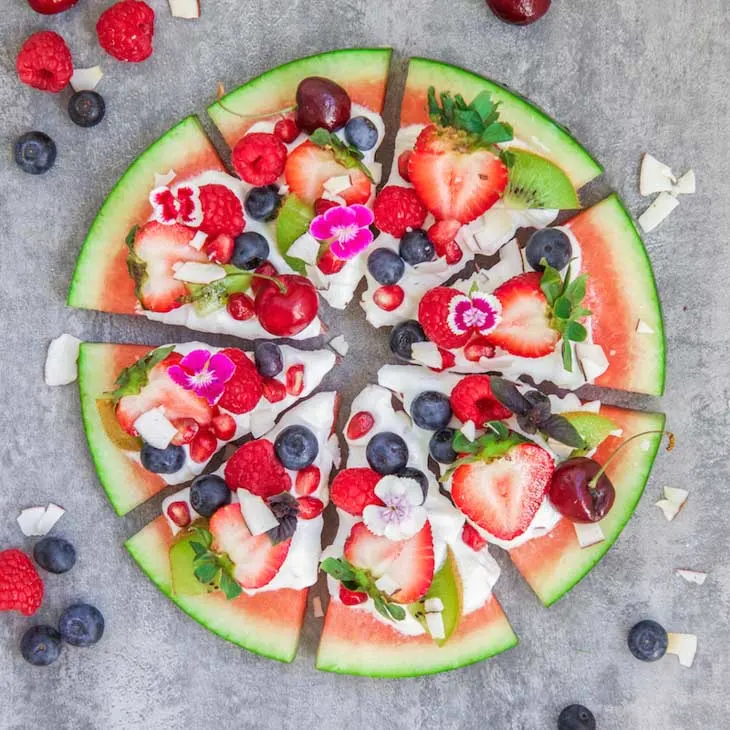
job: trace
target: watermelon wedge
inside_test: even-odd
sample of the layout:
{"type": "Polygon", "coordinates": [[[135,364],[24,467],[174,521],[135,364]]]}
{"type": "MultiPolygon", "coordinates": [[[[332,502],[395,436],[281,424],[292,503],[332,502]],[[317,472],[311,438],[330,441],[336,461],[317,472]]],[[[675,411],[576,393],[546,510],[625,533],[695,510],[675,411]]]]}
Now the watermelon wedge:
{"type": "MultiPolygon", "coordinates": [[[[604,541],[587,548],[580,548],[572,522],[563,518],[550,533],[527,542],[509,552],[511,559],[546,607],[551,605],[578,583],[598,562],[616,540],[633,513],[643,492],[661,441],[661,434],[653,433],[628,444],[609,465],[607,472],[616,490],[616,500],[608,516],[599,523],[605,536],[604,541]]],[[[662,431],[666,417],[659,413],[642,413],[603,405],[599,412],[618,424],[622,430],[621,438],[610,437],[599,448],[594,458],[601,463],[613,452],[620,440],[645,431],[662,431]]]]}

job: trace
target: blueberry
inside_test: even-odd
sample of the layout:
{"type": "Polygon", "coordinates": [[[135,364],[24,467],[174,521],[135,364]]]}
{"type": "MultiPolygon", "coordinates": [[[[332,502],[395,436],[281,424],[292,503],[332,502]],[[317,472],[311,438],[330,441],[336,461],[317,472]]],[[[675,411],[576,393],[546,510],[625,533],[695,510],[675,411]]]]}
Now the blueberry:
{"type": "Polygon", "coordinates": [[[169,474],[176,472],[181,469],[185,462],[185,452],[183,447],[171,444],[166,449],[158,449],[145,442],[141,450],[141,463],[144,468],[154,473],[169,474]]]}
{"type": "Polygon", "coordinates": [[[399,249],[399,253],[402,259],[407,263],[411,265],[415,265],[433,260],[435,256],[435,250],[433,244],[423,229],[415,229],[405,233],[400,242],[399,249]]]}
{"type": "Polygon", "coordinates": [[[20,648],[22,655],[26,661],[35,666],[46,666],[51,664],[59,658],[62,646],[60,633],[54,628],[46,625],[37,625],[28,629],[21,638],[20,648]]]}
{"type": "Polygon", "coordinates": [[[417,342],[426,342],[427,338],[420,324],[414,320],[407,320],[394,327],[391,333],[389,342],[391,351],[398,357],[407,361],[412,361],[412,345],[417,342]]]}
{"type": "Polygon", "coordinates": [[[362,116],[358,116],[350,119],[345,126],[344,130],[346,141],[351,145],[363,151],[371,150],[376,144],[378,140],[378,132],[376,126],[369,118],[362,116]]]}
{"type": "Polygon", "coordinates": [[[411,415],[416,425],[424,429],[431,430],[438,430],[446,427],[451,419],[452,411],[449,399],[445,394],[435,391],[424,391],[418,395],[411,405],[411,415]]]}
{"type": "Polygon", "coordinates": [[[428,492],[428,480],[425,474],[420,470],[410,467],[405,468],[396,475],[401,478],[407,478],[415,480],[419,485],[423,493],[423,501],[425,502],[428,492]]]}
{"type": "Polygon", "coordinates": [[[247,215],[254,220],[267,221],[273,220],[276,216],[282,201],[277,185],[268,185],[261,187],[256,187],[250,190],[245,201],[245,210],[247,215]]]}
{"type": "Polygon", "coordinates": [[[280,347],[272,342],[265,341],[256,343],[254,349],[255,365],[260,374],[265,377],[274,377],[283,371],[283,355],[280,347]]]}
{"type": "Polygon", "coordinates": [[[190,486],[190,503],[194,510],[199,514],[205,517],[210,517],[220,508],[230,503],[231,499],[231,491],[222,477],[213,474],[197,476],[190,486]]]}
{"type": "Polygon", "coordinates": [[[286,428],[277,436],[274,446],[277,457],[283,466],[288,469],[301,470],[312,464],[318,455],[319,447],[317,438],[311,430],[301,425],[294,425],[286,428]]]}
{"type": "Polygon", "coordinates": [[[83,90],[72,95],[69,101],[68,108],[68,112],[72,121],[79,126],[87,128],[95,126],[101,122],[105,114],[105,103],[103,97],[95,91],[89,90],[83,90]]]}
{"type": "Polygon", "coordinates": [[[650,662],[658,660],[662,658],[666,652],[668,644],[668,636],[666,631],[661,625],[654,621],[650,620],[643,620],[633,626],[629,633],[628,640],[628,645],[631,652],[636,658],[645,661],[650,662]]]}
{"type": "Polygon", "coordinates": [[[34,131],[26,133],[18,138],[15,143],[14,150],[15,161],[24,172],[31,174],[41,174],[46,172],[54,165],[57,152],[55,143],[46,133],[34,131]]]}
{"type": "Polygon", "coordinates": [[[397,474],[405,469],[409,458],[408,448],[403,438],[393,432],[381,432],[372,437],[366,446],[366,458],[371,468],[382,475],[397,474]]]}
{"type": "Polygon", "coordinates": [[[434,460],[442,464],[451,464],[456,460],[457,455],[453,448],[453,439],[455,434],[455,430],[451,428],[444,428],[435,432],[431,438],[429,444],[429,453],[434,460]]]}
{"type": "Polygon", "coordinates": [[[97,643],[103,636],[105,625],[103,616],[97,608],[88,604],[80,603],[69,606],[64,610],[59,621],[59,629],[61,636],[66,643],[78,647],[88,647],[97,643]]]}
{"type": "Polygon", "coordinates": [[[573,704],[564,708],[561,712],[558,719],[558,730],[596,730],[596,724],[595,719],[591,711],[583,705],[577,704],[573,704]]]}
{"type": "Polygon", "coordinates": [[[270,249],[268,242],[264,236],[259,233],[253,232],[244,232],[235,239],[234,249],[231,262],[236,267],[248,270],[253,270],[259,267],[268,258],[270,249]]]}
{"type": "Polygon", "coordinates": [[[76,559],[76,553],[75,549],[71,543],[64,539],[59,537],[43,537],[34,547],[34,557],[39,566],[49,572],[57,574],[67,573],[75,565],[76,559]]]}
{"type": "Polygon", "coordinates": [[[545,270],[541,263],[542,258],[546,258],[547,264],[558,270],[564,269],[568,264],[572,255],[572,247],[569,237],[561,230],[554,228],[545,228],[532,234],[526,246],[525,252],[527,260],[531,267],[539,272],[545,270]]]}
{"type": "Polygon", "coordinates": [[[403,276],[405,269],[405,264],[403,260],[395,251],[385,248],[377,248],[369,256],[367,262],[368,269],[370,273],[377,282],[384,285],[392,285],[398,282],[403,276]]]}

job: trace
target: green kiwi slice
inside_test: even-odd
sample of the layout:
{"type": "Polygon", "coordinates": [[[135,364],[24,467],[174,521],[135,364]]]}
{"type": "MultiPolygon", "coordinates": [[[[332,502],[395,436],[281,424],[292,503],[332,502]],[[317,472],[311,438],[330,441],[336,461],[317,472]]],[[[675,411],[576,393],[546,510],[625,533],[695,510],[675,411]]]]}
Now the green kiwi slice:
{"type": "Polygon", "coordinates": [[[507,208],[520,209],[577,209],[581,207],[577,194],[570,180],[563,170],[547,159],[536,154],[521,149],[509,148],[512,163],[509,169],[509,182],[503,198],[507,208]]]}

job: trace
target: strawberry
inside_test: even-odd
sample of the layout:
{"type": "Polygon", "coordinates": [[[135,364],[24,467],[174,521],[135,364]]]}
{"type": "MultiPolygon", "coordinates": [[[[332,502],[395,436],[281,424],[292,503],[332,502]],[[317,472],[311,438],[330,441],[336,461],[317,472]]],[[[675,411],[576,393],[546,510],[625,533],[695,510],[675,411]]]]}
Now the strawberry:
{"type": "Polygon", "coordinates": [[[275,403],[281,401],[287,396],[286,387],[283,383],[273,378],[262,378],[262,384],[263,396],[268,402],[275,403]]]}
{"type": "Polygon", "coordinates": [[[486,337],[478,336],[470,340],[464,348],[464,354],[467,360],[474,362],[479,362],[482,357],[487,358],[494,357],[495,349],[486,337]]]}
{"type": "Polygon", "coordinates": [[[402,179],[410,183],[410,179],[408,173],[408,166],[410,158],[412,154],[412,150],[405,150],[400,154],[398,158],[397,163],[398,172],[402,179]]]}
{"type": "Polygon", "coordinates": [[[523,443],[515,446],[502,457],[488,462],[479,461],[460,465],[453,474],[451,494],[456,506],[472,521],[498,539],[511,540],[526,530],[544,499],[554,468],[553,459],[547,451],[532,443],[523,443]]]}
{"type": "Polygon", "coordinates": [[[255,186],[263,186],[275,183],[284,171],[287,157],[287,149],[283,142],[273,134],[259,132],[247,134],[238,141],[232,152],[232,164],[239,176],[246,182],[255,186]]]}
{"type": "Polygon", "coordinates": [[[456,358],[454,354],[449,350],[439,347],[438,350],[440,355],[442,359],[442,363],[440,368],[432,368],[438,372],[441,372],[448,369],[453,367],[456,362],[456,358]]]}
{"type": "Polygon", "coordinates": [[[540,287],[541,272],[529,272],[514,277],[501,285],[493,292],[502,305],[502,318],[500,324],[488,336],[488,342],[514,355],[530,358],[540,358],[554,351],[560,336],[558,332],[550,327],[550,315],[548,303],[540,287]]]}
{"type": "MultiPolygon", "coordinates": [[[[210,236],[217,236],[221,234],[234,238],[241,234],[245,227],[245,223],[242,204],[236,194],[225,185],[217,184],[208,184],[200,187],[199,194],[203,217],[199,229],[210,236]]],[[[226,260],[219,263],[227,263],[226,260]]],[[[231,255],[233,249],[231,245],[231,255]]]]}
{"type": "Polygon", "coordinates": [[[198,423],[193,418],[181,418],[173,420],[173,424],[178,430],[176,434],[172,439],[171,443],[175,445],[183,445],[191,442],[198,432],[200,427],[198,423]]]}
{"type": "Polygon", "coordinates": [[[191,522],[191,515],[190,510],[186,501],[180,500],[171,503],[167,509],[167,516],[171,519],[173,523],[179,527],[187,527],[191,522]]]}
{"type": "Polygon", "coordinates": [[[317,198],[314,202],[314,211],[316,216],[322,215],[329,209],[335,207],[339,207],[339,203],[335,201],[322,198],[317,198]]]}
{"type": "Polygon", "coordinates": [[[316,465],[311,465],[297,472],[295,483],[295,493],[299,496],[304,497],[313,494],[319,487],[321,479],[320,469],[316,465]]]}
{"type": "Polygon", "coordinates": [[[213,431],[218,439],[225,441],[233,440],[236,430],[236,423],[232,416],[228,414],[221,414],[214,417],[212,423],[213,431]]]}
{"type": "Polygon", "coordinates": [[[229,263],[233,254],[235,243],[234,238],[230,235],[222,233],[208,239],[204,245],[203,249],[211,262],[222,264],[229,263]]]}
{"type": "Polygon", "coordinates": [[[182,297],[188,295],[188,290],[184,282],[175,279],[173,266],[178,263],[189,262],[207,263],[209,260],[205,252],[197,250],[189,245],[195,234],[194,230],[180,224],[164,225],[152,220],[137,230],[133,246],[133,252],[128,259],[128,266],[137,283],[137,295],[143,307],[148,310],[158,312],[168,312],[180,306],[182,297]]]}
{"type": "Polygon", "coordinates": [[[66,43],[62,37],[53,31],[41,31],[30,36],[23,44],[16,60],[16,71],[21,82],[37,89],[54,93],[60,92],[67,86],[73,73],[73,65],[71,53],[66,43]]]}
{"type": "Polygon", "coordinates": [[[421,133],[408,163],[409,177],[421,201],[437,220],[456,220],[462,223],[467,223],[477,218],[497,202],[506,188],[508,180],[508,169],[498,156],[483,148],[471,149],[464,142],[464,134],[452,129],[444,129],[429,125],[421,133]]]}
{"type": "Polygon", "coordinates": [[[382,504],[381,500],[376,496],[374,490],[381,477],[378,473],[368,467],[359,467],[355,468],[349,468],[339,472],[333,481],[330,490],[330,496],[333,503],[339,508],[353,515],[362,515],[364,509],[367,505],[376,504],[382,504]]]}
{"type": "Polygon", "coordinates": [[[196,435],[190,444],[189,450],[191,459],[197,463],[205,463],[212,457],[216,450],[217,444],[217,439],[213,431],[206,429],[202,429],[196,435]]]}
{"type": "Polygon", "coordinates": [[[489,376],[485,374],[476,374],[466,376],[459,381],[452,391],[450,398],[451,407],[455,416],[464,423],[471,420],[478,428],[482,428],[488,421],[508,419],[511,415],[511,411],[504,406],[493,396],[489,376]]]}
{"type": "Polygon", "coordinates": [[[263,387],[260,375],[253,362],[247,355],[237,348],[228,348],[221,351],[233,361],[236,367],[232,378],[226,383],[224,392],[218,403],[220,407],[233,413],[240,414],[251,411],[258,403],[263,393],[263,387]]]}
{"type": "Polygon", "coordinates": [[[418,311],[418,319],[427,337],[438,346],[450,349],[463,347],[471,335],[470,331],[455,333],[449,325],[450,304],[455,297],[463,296],[462,292],[448,287],[436,287],[426,292],[419,304],[418,311]]]}
{"type": "Polygon", "coordinates": [[[299,396],[303,392],[304,386],[304,364],[297,364],[289,367],[286,372],[286,389],[288,394],[294,396],[299,396]]]}
{"type": "Polygon", "coordinates": [[[475,528],[466,521],[463,527],[461,535],[462,541],[472,549],[477,552],[481,551],[486,546],[487,542],[475,528]]]}
{"type": "Polygon", "coordinates": [[[298,512],[299,518],[306,520],[310,520],[315,518],[321,514],[324,508],[323,502],[319,499],[309,496],[304,496],[297,499],[299,511],[298,512]]]}
{"type": "Polygon", "coordinates": [[[217,552],[226,553],[234,564],[233,578],[244,588],[249,589],[260,588],[270,583],[281,567],[289,551],[291,539],[279,543],[275,546],[267,534],[252,536],[243,518],[239,503],[234,503],[223,507],[216,511],[210,519],[209,529],[214,538],[213,548],[217,552]]]}
{"type": "Polygon", "coordinates": [[[271,497],[290,490],[291,484],[291,478],[279,461],[275,454],[273,445],[270,441],[263,439],[257,439],[246,443],[239,448],[228,461],[225,466],[224,475],[225,481],[232,490],[242,488],[258,496],[265,498],[271,497]]]}
{"type": "Polygon", "coordinates": [[[427,233],[429,238],[434,245],[436,252],[439,257],[445,257],[448,264],[452,265],[459,262],[463,256],[463,251],[455,239],[456,235],[461,227],[461,223],[456,220],[445,220],[439,221],[429,228],[427,233]]]}
{"type": "Polygon", "coordinates": [[[415,229],[421,227],[427,215],[427,211],[416,193],[413,189],[399,186],[387,186],[380,191],[375,200],[373,206],[376,227],[381,231],[392,235],[397,238],[402,238],[408,228],[415,229]]]}
{"type": "Polygon", "coordinates": [[[358,522],[353,526],[344,546],[344,557],[354,566],[369,571],[374,577],[378,578],[382,576],[400,553],[406,541],[392,541],[384,537],[374,535],[363,522],[358,522]]]}
{"type": "Polygon", "coordinates": [[[333,177],[350,176],[351,186],[338,194],[349,205],[358,203],[363,204],[369,200],[372,188],[370,180],[362,171],[355,169],[347,169],[335,161],[332,152],[308,141],[293,150],[287,159],[284,175],[291,192],[305,202],[312,204],[324,194],[324,182],[333,177]]]}
{"type": "Polygon", "coordinates": [[[8,611],[13,610],[21,612],[24,616],[31,616],[37,611],[42,602],[44,594],[44,585],[29,557],[19,549],[8,549],[0,552],[0,611],[8,611]]]}
{"type": "Polygon", "coordinates": [[[370,412],[366,411],[361,411],[354,414],[351,418],[347,426],[346,435],[349,440],[356,440],[361,438],[367,434],[372,428],[374,424],[374,418],[370,412]]]}
{"type": "Polygon", "coordinates": [[[403,303],[405,296],[404,291],[398,284],[393,285],[381,285],[373,294],[373,300],[376,305],[385,311],[394,311],[403,303]]]}
{"type": "Polygon", "coordinates": [[[368,596],[366,593],[355,591],[351,591],[341,584],[339,588],[339,596],[340,600],[344,605],[353,606],[362,604],[368,600],[368,596]]]}
{"type": "Polygon", "coordinates": [[[317,265],[321,272],[327,275],[335,274],[342,270],[347,262],[347,259],[342,259],[334,255],[330,248],[327,248],[318,260],[317,265]]]}

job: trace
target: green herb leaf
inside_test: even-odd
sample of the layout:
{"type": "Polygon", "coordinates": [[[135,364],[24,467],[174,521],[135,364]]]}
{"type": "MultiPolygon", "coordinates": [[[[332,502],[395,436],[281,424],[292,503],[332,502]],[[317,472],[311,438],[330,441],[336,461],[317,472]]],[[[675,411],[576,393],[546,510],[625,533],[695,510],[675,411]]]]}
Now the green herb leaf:
{"type": "Polygon", "coordinates": [[[190,541],[189,544],[195,554],[196,558],[202,558],[208,551],[206,547],[202,544],[198,542],[194,541],[190,541]]]}
{"type": "Polygon", "coordinates": [[[355,569],[348,561],[343,558],[339,559],[335,558],[327,558],[321,564],[321,569],[335,579],[342,582],[355,583],[359,586],[358,577],[355,569]]]}
{"type": "Polygon", "coordinates": [[[587,337],[587,330],[583,325],[576,321],[570,321],[567,325],[564,336],[569,340],[576,342],[583,342],[587,337]]]}
{"type": "Polygon", "coordinates": [[[436,98],[435,89],[432,85],[428,90],[427,97],[427,101],[429,117],[432,122],[439,124],[443,123],[443,119],[440,107],[436,98]]]}
{"type": "Polygon", "coordinates": [[[220,587],[225,596],[228,600],[232,600],[241,595],[242,591],[240,584],[236,581],[226,572],[222,570],[220,578],[220,587]]]}
{"type": "Polygon", "coordinates": [[[562,443],[575,449],[583,448],[586,445],[584,439],[569,420],[558,414],[552,414],[549,418],[540,425],[540,430],[548,436],[562,443]]]}
{"type": "Polygon", "coordinates": [[[561,295],[554,301],[553,310],[554,316],[563,319],[569,319],[572,311],[572,305],[569,299],[565,295],[561,295]]]}
{"type": "Polygon", "coordinates": [[[207,284],[186,284],[189,294],[183,298],[183,303],[192,303],[199,315],[204,316],[225,307],[231,294],[245,291],[249,289],[252,278],[250,272],[231,266],[225,266],[227,273],[226,277],[207,284]]]}
{"type": "Polygon", "coordinates": [[[142,389],[147,384],[150,370],[165,359],[174,349],[173,345],[153,350],[132,365],[122,370],[115,383],[116,388],[111,392],[103,395],[116,403],[124,396],[139,394],[142,389]]]}
{"type": "Polygon", "coordinates": [[[220,569],[218,565],[214,562],[209,562],[206,561],[202,562],[196,562],[194,569],[194,575],[199,582],[206,584],[211,583],[217,575],[220,569]]]}
{"type": "Polygon", "coordinates": [[[454,119],[455,125],[464,130],[471,133],[477,134],[481,136],[483,133],[483,126],[481,117],[474,109],[458,109],[454,111],[454,119]]]}
{"type": "Polygon", "coordinates": [[[386,603],[386,609],[392,618],[396,621],[400,621],[406,618],[406,610],[401,606],[397,604],[393,603],[386,603]]]}
{"type": "Polygon", "coordinates": [[[373,596],[373,599],[375,608],[381,615],[390,620],[391,616],[387,608],[386,602],[384,600],[380,595],[373,596]]]}
{"type": "Polygon", "coordinates": [[[336,162],[347,169],[357,169],[367,176],[371,182],[375,182],[371,170],[362,162],[364,155],[360,150],[343,142],[336,134],[328,132],[326,129],[319,128],[311,135],[310,139],[313,143],[332,152],[336,162]]]}
{"type": "Polygon", "coordinates": [[[573,305],[579,305],[586,295],[587,279],[587,274],[582,274],[574,280],[566,285],[564,295],[573,305]]]}
{"type": "Polygon", "coordinates": [[[562,342],[562,356],[563,366],[567,372],[572,372],[572,348],[570,342],[567,338],[564,338],[562,342]]]}
{"type": "Polygon", "coordinates": [[[480,138],[482,146],[488,146],[511,141],[514,137],[512,126],[506,123],[493,122],[481,133],[480,138]]]}
{"type": "Polygon", "coordinates": [[[192,530],[200,542],[206,549],[210,548],[213,542],[213,537],[212,533],[208,530],[204,528],[199,526],[194,526],[192,530]]]}
{"type": "Polygon", "coordinates": [[[498,104],[494,103],[489,92],[485,91],[481,91],[474,99],[470,105],[473,110],[477,112],[481,119],[486,119],[496,111],[498,107],[498,104]]]}
{"type": "Polygon", "coordinates": [[[458,453],[477,453],[480,447],[478,443],[470,441],[461,431],[457,431],[453,437],[452,444],[453,449],[458,453]]]}
{"type": "Polygon", "coordinates": [[[541,278],[540,287],[547,300],[549,305],[552,307],[557,299],[561,295],[563,288],[563,281],[560,275],[559,271],[548,265],[546,259],[542,258],[541,263],[544,267],[544,271],[541,278]]]}

